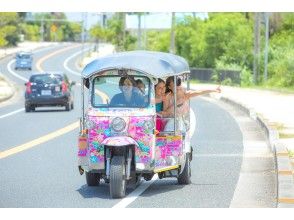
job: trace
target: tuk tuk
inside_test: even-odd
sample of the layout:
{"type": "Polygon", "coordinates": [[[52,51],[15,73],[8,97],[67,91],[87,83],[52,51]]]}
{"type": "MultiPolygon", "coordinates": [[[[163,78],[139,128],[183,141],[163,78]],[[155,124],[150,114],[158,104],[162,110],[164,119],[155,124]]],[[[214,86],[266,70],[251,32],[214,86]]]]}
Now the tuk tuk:
{"type": "Polygon", "coordinates": [[[111,198],[121,198],[125,196],[126,186],[135,188],[143,177],[147,181],[152,179],[153,175],[158,174],[159,179],[170,177],[176,177],[179,184],[191,184],[191,171],[190,162],[192,158],[192,149],[190,143],[190,129],[189,125],[190,107],[187,112],[177,111],[176,80],[180,78],[186,84],[189,91],[189,66],[184,58],[169,53],[145,51],[131,51],[118,53],[99,58],[86,65],[82,72],[81,85],[81,93],[82,103],[78,144],[78,168],[81,176],[85,171],[87,186],[98,186],[101,180],[109,184],[111,198]],[[174,115],[170,118],[161,118],[157,117],[155,105],[155,86],[159,78],[164,79],[172,76],[174,80],[174,115]],[[156,130],[157,120],[172,121],[172,129],[156,130]],[[139,79],[145,85],[143,90],[136,86],[139,79]],[[130,100],[126,101],[129,93],[131,93],[130,100]]]}

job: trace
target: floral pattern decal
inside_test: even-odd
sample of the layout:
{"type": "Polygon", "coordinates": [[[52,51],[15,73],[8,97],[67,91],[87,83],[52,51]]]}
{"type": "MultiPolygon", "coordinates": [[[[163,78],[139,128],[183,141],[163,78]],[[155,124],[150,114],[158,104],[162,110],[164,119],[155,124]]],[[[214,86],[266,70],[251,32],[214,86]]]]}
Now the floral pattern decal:
{"type": "Polygon", "coordinates": [[[182,143],[182,137],[180,136],[166,136],[164,137],[157,137],[156,140],[156,147],[155,166],[156,168],[160,168],[162,167],[176,165],[178,164],[178,160],[177,158],[181,156],[183,154],[182,143]]]}

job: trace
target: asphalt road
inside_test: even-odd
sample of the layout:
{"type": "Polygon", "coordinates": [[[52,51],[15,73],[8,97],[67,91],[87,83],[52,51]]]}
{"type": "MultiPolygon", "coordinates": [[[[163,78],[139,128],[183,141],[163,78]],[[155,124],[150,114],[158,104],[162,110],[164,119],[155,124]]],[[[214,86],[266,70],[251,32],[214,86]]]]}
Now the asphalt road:
{"type": "MultiPolygon", "coordinates": [[[[61,44],[61,45],[44,48],[34,52],[34,67],[32,71],[14,71],[12,57],[0,60],[1,70],[18,88],[18,94],[12,99],[5,103],[0,103],[0,154],[10,149],[26,144],[31,147],[25,150],[17,150],[7,157],[0,159],[0,207],[101,207],[110,208],[118,204],[123,204],[125,199],[110,199],[108,185],[103,183],[98,187],[88,187],[85,180],[85,176],[80,176],[77,167],[77,141],[78,129],[75,123],[80,115],[80,86],[75,86],[75,109],[69,112],[64,111],[64,108],[37,108],[35,113],[24,113],[24,83],[31,73],[44,70],[49,71],[63,71],[67,73],[70,79],[79,83],[80,79],[77,74],[81,71],[76,64],[80,56],[81,45],[75,44],[61,44]],[[45,140],[44,136],[54,133],[54,137],[45,140]],[[67,131],[62,128],[71,125],[67,131]]],[[[249,119],[234,109],[213,101],[201,98],[196,98],[191,101],[191,105],[196,117],[196,128],[192,141],[194,148],[194,157],[191,164],[192,168],[192,184],[185,186],[177,185],[176,179],[155,180],[130,203],[125,203],[125,207],[136,207],[140,208],[151,207],[239,207],[275,207],[276,191],[273,156],[266,150],[265,138],[259,128],[249,119]],[[244,140],[261,144],[262,154],[258,156],[248,157],[244,140]],[[247,161],[255,157],[254,164],[259,170],[247,169],[252,161],[247,161]],[[253,174],[251,181],[243,181],[244,173],[253,174]],[[256,174],[259,181],[255,184],[256,174]],[[264,164],[260,158],[267,160],[264,164]],[[236,120],[241,115],[242,120],[236,120]]],[[[129,189],[126,194],[137,192],[129,189]]],[[[143,180],[141,185],[147,184],[143,180]]]]}

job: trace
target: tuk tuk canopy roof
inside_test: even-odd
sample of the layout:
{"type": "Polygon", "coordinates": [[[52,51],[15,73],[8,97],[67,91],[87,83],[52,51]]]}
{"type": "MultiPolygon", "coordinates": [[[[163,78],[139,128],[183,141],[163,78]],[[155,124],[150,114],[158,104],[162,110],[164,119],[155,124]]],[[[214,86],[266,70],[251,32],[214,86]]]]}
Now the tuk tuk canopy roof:
{"type": "Polygon", "coordinates": [[[164,78],[169,76],[178,75],[190,72],[189,67],[187,61],[183,58],[179,56],[173,54],[160,52],[148,51],[130,51],[128,52],[122,52],[109,55],[99,58],[93,61],[86,65],[82,72],[82,76],[85,78],[88,78],[95,74],[108,70],[119,69],[129,69],[139,71],[156,78],[164,78]]]}

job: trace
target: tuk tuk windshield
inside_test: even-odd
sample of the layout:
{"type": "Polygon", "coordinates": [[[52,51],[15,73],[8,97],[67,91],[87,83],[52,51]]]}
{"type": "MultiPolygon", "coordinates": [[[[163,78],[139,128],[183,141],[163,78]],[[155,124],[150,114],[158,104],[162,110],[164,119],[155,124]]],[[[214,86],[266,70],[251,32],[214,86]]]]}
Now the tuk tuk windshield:
{"type": "Polygon", "coordinates": [[[148,107],[150,98],[150,81],[148,77],[142,76],[99,76],[93,79],[92,94],[92,105],[95,107],[115,107],[132,108],[143,108],[148,107]]]}

